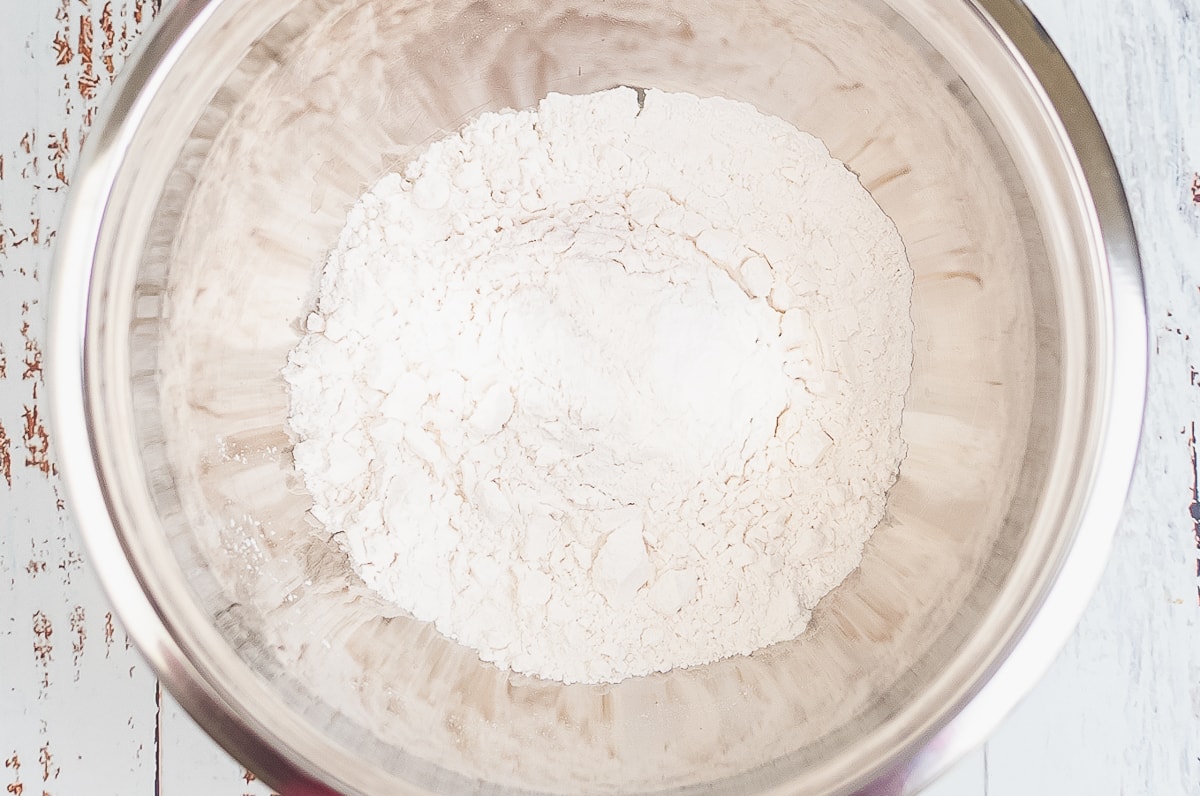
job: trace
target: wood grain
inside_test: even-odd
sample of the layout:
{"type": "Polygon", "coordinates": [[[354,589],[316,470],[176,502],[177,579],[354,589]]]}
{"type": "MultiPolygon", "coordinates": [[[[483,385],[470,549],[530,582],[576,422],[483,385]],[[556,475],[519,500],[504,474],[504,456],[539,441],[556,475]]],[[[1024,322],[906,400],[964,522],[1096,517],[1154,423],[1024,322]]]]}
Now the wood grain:
{"type": "MultiPolygon", "coordinates": [[[[1154,350],[1145,438],[1135,483],[1106,578],[1079,630],[1048,677],[980,751],[971,756],[928,792],[934,796],[1170,796],[1200,793],[1200,502],[1196,433],[1200,412],[1200,85],[1200,3],[1193,0],[1028,0],[1078,73],[1107,131],[1129,193],[1145,256],[1154,350]]],[[[55,444],[46,431],[41,370],[49,257],[74,163],[105,93],[134,41],[159,9],[153,0],[7,2],[0,11],[0,360],[0,645],[0,780],[7,794],[141,794],[235,796],[269,792],[207,739],[167,696],[162,695],[98,589],[63,500],[55,463],[55,444]]]]}

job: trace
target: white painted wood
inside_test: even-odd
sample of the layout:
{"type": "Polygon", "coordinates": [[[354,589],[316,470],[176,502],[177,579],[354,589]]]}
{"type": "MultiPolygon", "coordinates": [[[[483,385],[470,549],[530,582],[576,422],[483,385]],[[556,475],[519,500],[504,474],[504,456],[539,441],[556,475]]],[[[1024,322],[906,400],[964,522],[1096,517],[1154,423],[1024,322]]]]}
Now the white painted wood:
{"type": "MultiPolygon", "coordinates": [[[[1156,350],[1146,442],[1112,564],[1081,628],[1047,679],[999,730],[986,749],[973,754],[927,791],[927,796],[1169,796],[1200,793],[1200,617],[1196,580],[1194,426],[1200,413],[1200,202],[1193,202],[1192,183],[1200,163],[1200,0],[1028,0],[1079,74],[1107,130],[1129,191],[1145,253],[1156,350]]],[[[158,708],[155,685],[99,593],[61,499],[53,464],[53,441],[43,441],[38,353],[44,335],[47,257],[75,154],[96,105],[128,46],[153,13],[153,0],[0,0],[0,392],[0,758],[0,784],[10,793],[230,796],[268,792],[206,738],[165,694],[158,708]]]]}
{"type": "Polygon", "coordinates": [[[0,789],[9,794],[93,794],[111,796],[153,793],[156,777],[154,677],[132,649],[101,593],[64,507],[54,464],[56,441],[46,435],[40,363],[44,337],[49,252],[82,133],[138,25],[135,15],[148,21],[148,10],[130,3],[71,0],[64,2],[0,3],[0,412],[0,761],[0,789]]]}

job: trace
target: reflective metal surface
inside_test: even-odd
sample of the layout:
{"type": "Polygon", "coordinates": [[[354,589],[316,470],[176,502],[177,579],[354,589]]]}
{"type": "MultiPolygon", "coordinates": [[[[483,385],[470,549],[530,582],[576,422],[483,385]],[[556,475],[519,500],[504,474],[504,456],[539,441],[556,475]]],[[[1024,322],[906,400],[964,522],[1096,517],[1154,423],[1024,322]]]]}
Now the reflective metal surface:
{"type": "Polygon", "coordinates": [[[915,791],[985,736],[1042,674],[1066,639],[1101,573],[1132,468],[1141,420],[1146,367],[1145,309],[1134,234],[1112,159],[1092,112],[1065,64],[1026,11],[1010,0],[721,1],[677,8],[648,3],[177,0],[127,67],[75,179],[70,214],[58,238],[48,370],[59,453],[73,510],[121,618],[168,688],[218,741],[284,793],[762,792],[895,794],[915,791]],[[377,176],[479,110],[532,104],[548,91],[582,92],[622,83],[743,98],[822,137],[896,221],[913,262],[917,354],[904,431],[910,453],[862,568],[819,606],[809,634],[753,656],[600,688],[562,686],[509,676],[376,601],[355,579],[329,532],[305,521],[306,500],[291,470],[280,368],[312,299],[312,279],[352,200],[377,176]]]}

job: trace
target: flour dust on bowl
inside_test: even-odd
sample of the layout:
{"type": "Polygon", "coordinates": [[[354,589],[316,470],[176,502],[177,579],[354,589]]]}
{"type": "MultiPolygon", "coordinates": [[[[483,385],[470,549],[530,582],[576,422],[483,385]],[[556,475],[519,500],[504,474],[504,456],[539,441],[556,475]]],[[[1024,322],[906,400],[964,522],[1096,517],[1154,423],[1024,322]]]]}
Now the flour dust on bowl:
{"type": "MultiPolygon", "coordinates": [[[[984,735],[1041,674],[1076,621],[1102,568],[1139,435],[1146,364],[1145,313],[1134,236],[1109,152],[1081,91],[1028,12],[1010,0],[760,0],[665,8],[658,3],[215,0],[175,4],[128,65],[74,183],[70,214],[58,241],[49,365],[57,437],[81,446],[62,451],[70,498],[107,587],[130,632],[178,699],[207,730],[283,793],[913,793],[984,735]],[[788,391],[795,380],[818,382],[801,358],[757,327],[828,336],[837,374],[867,374],[866,396],[880,360],[846,361],[892,335],[913,347],[896,387],[900,466],[858,567],[795,625],[798,632],[693,659],[644,661],[623,671],[540,671],[472,617],[457,617],[480,632],[460,645],[432,625],[444,606],[437,578],[411,604],[364,582],[362,538],[336,529],[393,508],[397,524],[422,518],[412,491],[356,503],[381,470],[329,442],[306,450],[295,443],[305,344],[313,335],[335,342],[348,334],[331,303],[333,284],[320,284],[330,254],[389,242],[389,203],[408,192],[413,212],[436,213],[473,193],[465,159],[442,182],[404,173],[480,114],[505,113],[506,120],[560,103],[613,102],[603,122],[652,119],[660,101],[725,102],[815,137],[904,246],[905,312],[865,330],[860,320],[885,303],[832,314],[844,328],[765,315],[818,290],[776,291],[770,269],[684,215],[644,223],[696,196],[634,197],[647,173],[619,186],[614,207],[600,197],[584,218],[539,215],[550,191],[488,192],[510,221],[523,211],[534,234],[518,235],[496,215],[506,257],[492,261],[487,315],[460,306],[469,285],[451,257],[412,265],[413,279],[377,292],[369,279],[339,293],[350,307],[445,291],[442,312],[417,300],[384,317],[396,347],[347,346],[319,359],[332,376],[314,393],[370,423],[376,460],[389,448],[427,459],[422,490],[458,482],[461,511],[518,519],[522,532],[494,573],[475,560],[480,612],[508,591],[517,566],[561,545],[563,515],[528,508],[496,482],[546,486],[554,457],[585,463],[621,436],[587,437],[587,429],[638,428],[641,440],[659,440],[653,472],[609,461],[603,470],[623,489],[620,473],[681,472],[735,428],[772,439],[800,401],[788,391]],[[681,345],[723,352],[707,368],[649,369],[650,394],[610,392],[563,342],[632,349],[624,362],[689,362],[681,345]],[[706,276],[708,306],[689,293],[660,323],[663,295],[701,277],[663,285],[654,263],[664,257],[706,276]],[[481,347],[504,366],[477,382],[433,372],[481,347]],[[564,411],[563,449],[527,457],[524,443],[564,411]],[[590,399],[564,408],[528,385],[557,376],[590,399]],[[753,372],[740,401],[695,402],[753,372]],[[442,382],[436,393],[397,375],[395,360],[442,382]],[[346,237],[348,214],[376,212],[362,241],[346,237]],[[354,492],[312,481],[334,463],[354,492]],[[622,256],[597,241],[626,221],[622,256]],[[469,346],[451,344],[468,322],[485,326],[469,346]]],[[[662,508],[662,516],[630,532],[629,517],[613,515],[607,534],[639,542],[575,565],[598,578],[601,603],[638,605],[676,616],[702,589],[687,569],[642,562],[684,535],[649,538],[686,504],[662,508]]],[[[717,209],[769,197],[770,163],[735,197],[721,189],[717,209]]],[[[811,437],[774,463],[821,462],[828,452],[811,437]]],[[[473,226],[411,225],[431,246],[473,226]]],[[[813,506],[848,506],[857,481],[829,490],[813,506]]],[[[555,585],[526,574],[517,609],[555,585]]],[[[725,562],[756,571],[755,537],[725,562]]],[[[881,416],[861,422],[887,449],[893,443],[881,416]]],[[[590,157],[610,182],[622,174],[619,159],[590,157]]],[[[765,504],[757,494],[716,525],[765,504]]],[[[573,622],[544,654],[562,656],[573,622]]],[[[811,201],[787,209],[802,227],[811,201]]],[[[806,529],[785,516],[780,534],[806,529]]]]}

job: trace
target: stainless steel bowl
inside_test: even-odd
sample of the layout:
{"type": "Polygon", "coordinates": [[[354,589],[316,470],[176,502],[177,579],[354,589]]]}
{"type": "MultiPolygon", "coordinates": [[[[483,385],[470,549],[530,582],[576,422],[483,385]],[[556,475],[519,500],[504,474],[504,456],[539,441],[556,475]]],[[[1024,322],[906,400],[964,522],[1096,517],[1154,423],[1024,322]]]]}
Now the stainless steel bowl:
{"type": "Polygon", "coordinates": [[[1131,473],[1142,413],[1147,341],[1143,293],[1132,224],[1106,143],[1077,82],[1031,16],[1014,0],[724,0],[668,4],[642,0],[180,0],[170,7],[127,66],[75,179],[69,218],[59,234],[52,314],[52,412],[74,514],[123,621],[168,688],[217,740],[284,793],[403,793],[659,792],[896,793],[918,789],[986,734],[1043,672],[1071,630],[1099,577],[1131,473]],[[861,569],[823,602],[805,636],[751,656],[602,687],[564,686],[508,675],[379,602],[358,582],[330,533],[305,520],[307,499],[291,465],[281,367],[313,298],[313,280],[350,204],[366,186],[425,142],[485,109],[529,106],[550,91],[578,93],[623,84],[740,98],[822,137],[896,221],[914,266],[915,364],[903,429],[910,452],[861,569]]]}

